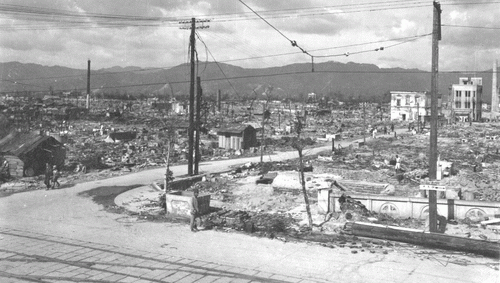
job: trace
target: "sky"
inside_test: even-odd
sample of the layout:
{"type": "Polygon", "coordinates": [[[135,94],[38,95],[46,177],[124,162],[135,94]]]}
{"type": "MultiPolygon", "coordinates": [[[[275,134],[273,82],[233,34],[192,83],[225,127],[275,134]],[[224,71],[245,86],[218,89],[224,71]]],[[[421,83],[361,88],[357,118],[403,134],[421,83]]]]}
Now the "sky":
{"type": "MultiPolygon", "coordinates": [[[[88,58],[92,63],[92,69],[133,66],[145,68],[168,68],[189,62],[189,29],[191,18],[211,21],[197,23],[196,51],[199,61],[216,61],[248,68],[261,68],[300,63],[335,61],[374,64],[381,68],[414,68],[431,71],[433,4],[431,0],[240,0],[13,0],[0,0],[0,62],[14,61],[52,66],[56,65],[86,70],[88,58]]],[[[442,39],[439,43],[439,71],[479,71],[492,69],[494,59],[500,59],[500,0],[441,0],[442,39]]]]}

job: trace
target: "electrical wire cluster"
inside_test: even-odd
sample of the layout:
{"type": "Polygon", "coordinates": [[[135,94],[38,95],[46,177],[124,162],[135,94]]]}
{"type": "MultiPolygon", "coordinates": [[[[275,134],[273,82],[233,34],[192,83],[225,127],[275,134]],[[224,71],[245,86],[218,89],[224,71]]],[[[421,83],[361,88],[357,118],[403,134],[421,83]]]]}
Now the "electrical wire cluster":
{"type": "MultiPolygon", "coordinates": [[[[302,53],[310,57],[312,65],[312,69],[314,73],[314,58],[322,58],[348,56],[362,53],[383,51],[396,46],[418,40],[431,34],[422,34],[409,37],[397,38],[339,46],[335,46],[316,49],[306,49],[271,23],[268,19],[311,17],[327,15],[394,10],[395,9],[412,9],[433,6],[432,2],[421,0],[391,0],[360,3],[340,4],[316,7],[291,8],[259,11],[252,8],[243,1],[239,0],[250,12],[204,15],[202,16],[212,22],[224,22],[258,20],[262,20],[290,43],[292,47],[297,48],[301,51],[275,54],[257,55],[251,47],[238,53],[249,53],[251,56],[221,61],[217,61],[205,42],[201,37],[199,32],[195,32],[198,38],[203,44],[214,62],[207,62],[205,66],[209,63],[217,64],[224,78],[220,78],[205,80],[227,80],[236,93],[236,90],[229,79],[251,78],[248,76],[228,78],[218,63],[260,59],[298,54],[302,53]],[[358,51],[348,51],[325,54],[318,54],[319,51],[323,51],[344,48],[364,46],[388,42],[397,42],[391,44],[387,44],[358,51]]],[[[79,12],[50,8],[33,7],[0,3],[0,18],[15,20],[11,22],[0,25],[0,32],[4,32],[20,30],[78,29],[103,28],[150,27],[177,27],[186,23],[186,19],[194,16],[164,17],[121,15],[99,13],[79,12]]],[[[19,79],[15,81],[8,79],[2,79],[1,81],[28,86],[36,87],[36,85],[20,82],[25,81],[55,79],[85,76],[83,75],[19,79]]],[[[500,3],[500,1],[485,1],[479,2],[448,0],[443,0],[440,5],[482,5],[500,3]]],[[[443,27],[458,28],[493,29],[500,29],[500,27],[488,27],[442,24],[443,27]]],[[[138,72],[166,69],[170,67],[150,68],[131,71],[138,72]]],[[[123,72],[93,72],[93,76],[121,73],[123,72]]],[[[209,36],[222,38],[228,41],[223,34],[211,33],[205,33],[209,36]]],[[[142,84],[140,85],[114,86],[110,88],[156,85],[157,84],[142,84]]],[[[267,76],[299,74],[304,72],[263,75],[259,77],[267,76]]],[[[168,82],[171,84],[184,82],[168,82]]]]}
{"type": "MultiPolygon", "coordinates": [[[[0,17],[9,20],[15,20],[15,22],[9,22],[0,25],[0,31],[33,30],[64,29],[120,28],[129,27],[178,27],[182,22],[194,17],[201,17],[209,19],[213,22],[226,22],[243,21],[267,19],[283,19],[287,18],[294,19],[304,17],[312,17],[367,12],[387,11],[401,9],[412,9],[432,6],[432,2],[425,0],[389,0],[387,1],[379,1],[359,3],[342,4],[313,7],[291,8],[248,12],[182,16],[169,17],[165,16],[144,16],[83,12],[52,8],[39,7],[0,3],[0,17]]],[[[500,3],[500,1],[489,1],[483,2],[443,0],[440,5],[482,5],[500,3]]]]}

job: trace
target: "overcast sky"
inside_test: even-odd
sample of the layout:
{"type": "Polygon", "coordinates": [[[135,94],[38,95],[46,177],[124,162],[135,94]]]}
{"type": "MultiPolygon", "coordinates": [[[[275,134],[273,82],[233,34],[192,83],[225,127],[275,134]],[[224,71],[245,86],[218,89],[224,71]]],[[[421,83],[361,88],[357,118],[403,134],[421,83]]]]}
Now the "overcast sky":
{"type": "MultiPolygon", "coordinates": [[[[268,24],[238,0],[135,0],[0,0],[0,62],[15,61],[53,66],[58,65],[86,70],[87,59],[91,60],[93,69],[107,68],[112,66],[171,67],[188,62],[189,30],[180,28],[179,21],[192,19],[210,19],[209,28],[196,30],[206,46],[197,38],[196,47],[200,61],[213,60],[243,67],[257,68],[311,62],[311,54],[316,62],[329,61],[371,63],[381,67],[417,68],[423,70],[430,70],[431,60],[431,39],[433,11],[431,0],[251,0],[242,1],[265,19],[268,24]],[[298,48],[291,45],[290,40],[296,41],[298,48]],[[385,50],[373,51],[382,46],[385,50]]],[[[442,12],[442,39],[440,43],[439,70],[476,71],[491,69],[495,59],[500,59],[500,1],[490,0],[442,0],[441,4],[442,12]]]]}

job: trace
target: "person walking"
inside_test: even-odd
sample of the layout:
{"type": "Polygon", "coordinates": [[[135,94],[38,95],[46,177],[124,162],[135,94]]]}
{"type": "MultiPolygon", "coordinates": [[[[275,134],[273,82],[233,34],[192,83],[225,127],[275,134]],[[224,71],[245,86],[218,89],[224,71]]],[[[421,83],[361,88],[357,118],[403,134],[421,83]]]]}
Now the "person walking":
{"type": "Polygon", "coordinates": [[[397,173],[401,168],[401,156],[400,158],[397,154],[396,156],[396,160],[395,169],[397,173]]]}
{"type": "Polygon", "coordinates": [[[377,134],[377,128],[375,127],[372,132],[372,136],[374,140],[375,139],[377,134]]]}
{"type": "Polygon", "coordinates": [[[60,184],[58,181],[59,176],[60,178],[60,173],[56,165],[53,165],[52,176],[52,187],[50,188],[55,189],[57,184],[57,188],[59,188],[60,184]]]}
{"type": "Polygon", "coordinates": [[[52,168],[49,163],[46,163],[45,174],[44,183],[46,186],[46,190],[49,190],[51,187],[52,172],[52,168]]]}
{"type": "Polygon", "coordinates": [[[196,188],[194,189],[193,190],[193,195],[191,205],[191,211],[190,224],[190,228],[192,232],[196,232],[200,230],[197,229],[196,221],[196,218],[200,218],[199,211],[198,199],[197,199],[199,192],[197,188],[196,188]]]}

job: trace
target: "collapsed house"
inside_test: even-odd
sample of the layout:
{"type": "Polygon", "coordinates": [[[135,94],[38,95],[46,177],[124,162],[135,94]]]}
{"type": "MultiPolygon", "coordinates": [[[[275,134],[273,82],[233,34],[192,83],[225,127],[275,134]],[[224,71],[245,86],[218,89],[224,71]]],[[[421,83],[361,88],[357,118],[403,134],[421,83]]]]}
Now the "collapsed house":
{"type": "Polygon", "coordinates": [[[110,143],[114,143],[127,142],[133,140],[137,137],[137,133],[135,132],[113,132],[115,133],[110,133],[106,139],[105,138],[105,142],[110,143]]]}
{"type": "Polygon", "coordinates": [[[30,177],[44,173],[46,163],[60,167],[64,165],[66,154],[66,149],[64,145],[55,138],[51,136],[40,135],[39,133],[11,133],[0,140],[0,153],[9,164],[9,172],[12,177],[21,177],[26,176],[30,177]]]}

